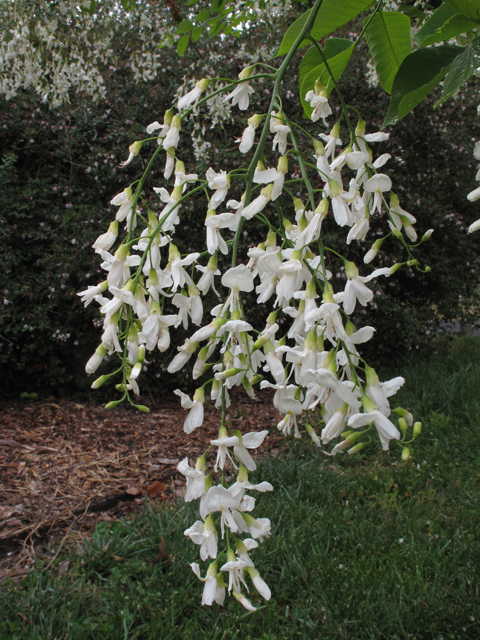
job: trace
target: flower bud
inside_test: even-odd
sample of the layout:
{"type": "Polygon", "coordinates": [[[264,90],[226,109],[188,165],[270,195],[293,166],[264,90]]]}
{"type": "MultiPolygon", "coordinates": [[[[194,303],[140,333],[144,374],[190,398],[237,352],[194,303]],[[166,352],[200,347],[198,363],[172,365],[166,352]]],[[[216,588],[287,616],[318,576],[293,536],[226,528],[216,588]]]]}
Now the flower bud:
{"type": "Polygon", "coordinates": [[[395,236],[396,238],[401,240],[403,237],[403,236],[400,230],[399,230],[391,223],[389,223],[390,228],[392,232],[395,236]]]}
{"type": "Polygon", "coordinates": [[[420,435],[421,433],[422,427],[422,423],[420,422],[415,422],[413,428],[413,436],[416,437],[420,435]]]}
{"type": "Polygon", "coordinates": [[[237,367],[233,367],[220,372],[219,372],[215,374],[215,378],[218,380],[222,380],[236,375],[239,373],[244,371],[244,369],[236,368],[237,367]]]}
{"type": "Polygon", "coordinates": [[[398,421],[398,424],[400,429],[404,435],[407,433],[408,429],[408,425],[406,421],[403,417],[400,417],[398,421]]]}
{"type": "Polygon", "coordinates": [[[239,79],[244,80],[248,79],[252,74],[254,70],[255,66],[251,65],[246,67],[238,74],[239,79]]]}
{"type": "Polygon", "coordinates": [[[119,401],[112,401],[108,403],[105,405],[105,409],[112,409],[122,402],[122,400],[117,400],[119,401]]]}
{"type": "Polygon", "coordinates": [[[352,455],[362,450],[368,443],[364,442],[362,442],[355,445],[355,446],[348,450],[348,452],[351,456],[352,455]]]}
{"type": "Polygon", "coordinates": [[[285,155],[280,157],[277,166],[277,171],[280,173],[286,174],[288,171],[288,156],[285,155]]]}
{"type": "Polygon", "coordinates": [[[103,385],[109,378],[111,376],[107,375],[103,375],[98,378],[92,383],[91,388],[96,389],[97,389],[103,385]]]}
{"type": "Polygon", "coordinates": [[[265,246],[274,247],[276,246],[276,235],[275,231],[271,230],[267,235],[267,239],[265,243],[265,246]]]}
{"type": "Polygon", "coordinates": [[[329,206],[329,202],[328,198],[321,198],[320,202],[316,208],[314,213],[318,213],[319,214],[324,218],[328,215],[329,206]]]}
{"type": "Polygon", "coordinates": [[[429,240],[432,235],[434,231],[434,229],[429,229],[424,233],[422,237],[421,242],[422,243],[429,240]]]}
{"type": "Polygon", "coordinates": [[[365,412],[369,413],[379,409],[378,408],[378,407],[374,401],[372,400],[367,396],[363,394],[361,398],[361,402],[365,410],[365,412]]]}
{"type": "Polygon", "coordinates": [[[345,439],[348,444],[350,444],[355,445],[358,440],[360,439],[364,432],[360,432],[356,431],[349,434],[345,439]]]}
{"type": "Polygon", "coordinates": [[[195,469],[201,471],[205,472],[207,470],[205,453],[204,455],[198,457],[195,464],[195,469]]]}
{"type": "Polygon", "coordinates": [[[121,244],[115,252],[114,256],[120,260],[124,262],[129,255],[130,255],[129,246],[126,244],[121,244]]]}
{"type": "MultiPolygon", "coordinates": [[[[248,482],[248,472],[246,468],[243,464],[240,464],[239,472],[238,473],[237,478],[237,482],[248,482]]],[[[234,429],[233,431],[235,436],[236,435],[241,434],[240,432],[234,429]]]]}
{"type": "Polygon", "coordinates": [[[143,405],[139,405],[133,404],[132,406],[144,413],[149,413],[150,411],[150,410],[147,406],[143,405]]]}
{"type": "Polygon", "coordinates": [[[413,417],[411,413],[405,409],[401,407],[396,407],[396,408],[392,410],[392,412],[400,417],[404,418],[409,426],[413,426],[413,417]]]}
{"type": "Polygon", "coordinates": [[[347,277],[349,280],[359,276],[359,274],[358,269],[354,263],[353,262],[345,261],[344,263],[347,277]]]}
{"type": "Polygon", "coordinates": [[[365,372],[366,376],[367,388],[371,386],[378,385],[379,383],[379,379],[374,369],[367,365],[365,365],[365,372]]]}
{"type": "Polygon", "coordinates": [[[258,127],[261,122],[263,117],[261,115],[255,114],[249,118],[247,122],[249,126],[253,127],[255,129],[258,127]]]}
{"type": "Polygon", "coordinates": [[[104,358],[108,354],[108,350],[101,343],[93,355],[89,360],[86,365],[85,369],[87,374],[91,374],[95,372],[100,365],[104,358]]]}
{"type": "Polygon", "coordinates": [[[376,240],[373,244],[370,250],[365,254],[364,258],[364,262],[365,264],[369,264],[376,256],[384,240],[384,238],[383,238],[376,240]]]}
{"type": "Polygon", "coordinates": [[[135,141],[135,142],[131,144],[129,148],[129,152],[131,153],[135,156],[137,156],[141,149],[143,145],[143,141],[135,141]]]}
{"type": "Polygon", "coordinates": [[[403,461],[407,461],[410,457],[410,450],[408,447],[404,447],[402,451],[402,459],[403,461]]]}
{"type": "Polygon", "coordinates": [[[392,275],[399,269],[403,266],[403,263],[394,263],[390,268],[390,275],[392,275]]]}
{"type": "Polygon", "coordinates": [[[320,140],[315,140],[314,138],[313,143],[316,157],[325,155],[325,148],[322,141],[320,140]]]}
{"type": "Polygon", "coordinates": [[[357,124],[355,131],[355,135],[358,136],[363,137],[365,134],[365,121],[364,121],[361,119],[360,119],[357,124]]]}
{"type": "Polygon", "coordinates": [[[337,122],[332,128],[329,135],[335,138],[339,138],[340,136],[340,122],[337,122]]]}

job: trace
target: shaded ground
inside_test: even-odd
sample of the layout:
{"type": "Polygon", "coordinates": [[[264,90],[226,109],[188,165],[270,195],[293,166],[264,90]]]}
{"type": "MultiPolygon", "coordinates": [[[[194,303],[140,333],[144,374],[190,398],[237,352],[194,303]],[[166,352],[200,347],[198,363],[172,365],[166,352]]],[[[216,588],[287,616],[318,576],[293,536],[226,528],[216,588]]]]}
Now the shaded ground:
{"type": "MultiPolygon", "coordinates": [[[[219,412],[206,403],[204,425],[188,437],[182,427],[187,413],[181,409],[177,398],[171,398],[156,404],[142,400],[152,411],[148,414],[138,413],[123,406],[107,411],[102,406],[75,403],[67,400],[35,401],[30,400],[4,404],[0,413],[0,580],[10,577],[20,578],[28,573],[38,557],[45,556],[47,547],[54,540],[77,541],[93,529],[99,521],[123,518],[136,510],[143,500],[170,501],[184,494],[185,478],[175,470],[178,462],[188,456],[191,465],[218,434],[219,412]]],[[[252,399],[242,392],[236,393],[235,410],[226,417],[233,426],[245,432],[273,428],[278,421],[278,414],[271,403],[271,393],[267,390],[252,399]]],[[[277,447],[282,438],[273,432],[262,449],[277,447]]]]}

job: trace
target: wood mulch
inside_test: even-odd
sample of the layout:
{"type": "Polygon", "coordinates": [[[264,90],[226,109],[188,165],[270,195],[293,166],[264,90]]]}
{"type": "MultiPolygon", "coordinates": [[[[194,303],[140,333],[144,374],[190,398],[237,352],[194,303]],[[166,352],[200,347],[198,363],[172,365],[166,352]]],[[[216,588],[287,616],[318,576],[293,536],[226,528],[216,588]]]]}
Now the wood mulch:
{"type": "MultiPolygon", "coordinates": [[[[143,398],[141,402],[150,407],[150,414],[138,413],[122,405],[107,412],[103,406],[50,398],[46,401],[26,400],[4,404],[0,409],[0,581],[9,577],[21,579],[34,567],[37,558],[46,557],[47,547],[54,541],[78,541],[94,529],[98,522],[126,517],[136,511],[145,499],[172,503],[184,494],[185,479],[176,469],[178,462],[188,456],[191,466],[218,434],[219,412],[210,404],[205,404],[205,424],[188,437],[182,429],[187,413],[180,406],[179,399],[173,395],[161,402],[143,398]]],[[[280,416],[272,404],[269,390],[259,392],[254,400],[240,390],[236,390],[228,418],[232,426],[245,432],[269,429],[272,434],[256,455],[262,455],[267,449],[276,451],[283,440],[274,429],[280,416]]]]}

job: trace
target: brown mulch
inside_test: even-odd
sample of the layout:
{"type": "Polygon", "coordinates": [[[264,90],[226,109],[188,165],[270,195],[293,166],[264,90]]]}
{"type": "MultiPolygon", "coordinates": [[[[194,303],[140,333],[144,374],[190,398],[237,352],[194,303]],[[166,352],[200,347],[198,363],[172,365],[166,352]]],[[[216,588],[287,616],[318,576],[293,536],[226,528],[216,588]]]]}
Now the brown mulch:
{"type": "MultiPolygon", "coordinates": [[[[160,403],[142,398],[142,403],[150,406],[150,414],[139,413],[123,405],[108,411],[102,406],[50,398],[46,401],[27,400],[5,404],[0,411],[0,580],[10,577],[18,579],[27,575],[39,557],[46,556],[47,545],[54,541],[78,541],[91,531],[99,521],[126,517],[136,511],[144,501],[173,502],[184,494],[185,479],[176,469],[178,462],[188,456],[191,466],[218,434],[219,412],[211,405],[205,404],[205,424],[188,437],[182,429],[187,413],[180,406],[179,399],[172,395],[160,403]]],[[[241,428],[242,432],[270,429],[278,422],[279,416],[272,404],[270,391],[260,392],[254,400],[239,390],[227,417],[234,428],[241,428]]],[[[283,440],[273,431],[262,449],[276,447],[283,440]]]]}

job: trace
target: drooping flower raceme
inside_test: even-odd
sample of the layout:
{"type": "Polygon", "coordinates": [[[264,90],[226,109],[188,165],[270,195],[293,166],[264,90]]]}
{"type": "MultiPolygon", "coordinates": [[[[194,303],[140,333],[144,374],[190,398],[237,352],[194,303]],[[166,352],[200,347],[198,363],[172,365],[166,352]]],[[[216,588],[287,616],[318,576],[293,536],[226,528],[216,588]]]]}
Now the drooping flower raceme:
{"type": "MultiPolygon", "coordinates": [[[[246,121],[238,151],[250,160],[245,170],[213,165],[203,174],[189,173],[181,159],[184,148],[180,133],[186,121],[204,106],[210,86],[220,86],[214,78],[200,81],[165,114],[163,126],[156,121],[146,128],[152,139],[133,144],[127,162],[136,163],[149,144],[165,162],[148,196],[145,177],[115,196],[111,203],[118,208],[115,220],[93,245],[102,258],[103,280],[79,294],[85,305],[97,302],[104,321],[100,344],[86,365],[89,373],[97,372],[108,359],[119,358],[118,371],[98,377],[91,386],[98,387],[112,375],[122,376],[116,389],[137,408],[148,410],[132,400],[139,395],[143,374],[151,354],[168,353],[167,373],[174,374],[190,367],[197,387],[193,392],[175,391],[186,414],[182,428],[189,438],[201,433],[207,448],[191,467],[186,457],[177,466],[186,479],[186,502],[198,501],[198,519],[184,531],[207,565],[190,564],[203,586],[202,604],[222,604],[228,592],[252,612],[259,597],[269,601],[268,577],[255,568],[255,548],[272,534],[270,518],[257,516],[254,493],[274,490],[268,481],[249,480],[248,473],[258,473],[256,456],[268,435],[268,424],[261,423],[248,433],[229,425],[228,408],[237,386],[254,399],[256,386],[270,390],[278,416],[277,429],[287,437],[306,438],[318,447],[327,447],[329,455],[360,452],[375,436],[383,449],[400,445],[403,454],[419,431],[419,426],[408,441],[402,419],[410,430],[414,424],[405,409],[390,406],[403,378],[382,382],[360,354],[361,345],[374,338],[374,327],[356,325],[349,317],[373,301],[372,280],[393,276],[397,269],[417,266],[409,243],[416,238],[415,217],[402,209],[387,170],[389,154],[374,155],[371,147],[387,141],[389,135],[378,132],[368,133],[362,120],[353,132],[336,121],[327,135],[322,128],[333,113],[326,90],[318,82],[304,95],[312,110],[312,146],[306,149],[297,138],[298,129],[278,93],[286,67],[279,66],[268,113],[253,115],[246,121]],[[383,236],[366,249],[362,269],[342,255],[341,245],[327,246],[325,230],[346,244],[364,243],[384,218],[383,236]],[[373,270],[365,266],[377,258],[385,238],[400,239],[407,254],[406,262],[373,270]],[[190,209],[205,226],[194,247],[182,236],[190,209]],[[221,409],[217,436],[205,438],[203,420],[216,409],[221,409]],[[247,227],[262,235],[248,248],[241,242],[247,227]],[[181,341],[172,339],[177,327],[186,333],[181,341]],[[257,300],[255,310],[247,309],[250,300],[257,300]],[[264,304],[270,304],[270,314],[263,313],[264,304]],[[119,228],[119,222],[125,222],[125,234],[119,228]]],[[[253,67],[247,67],[221,99],[246,111],[253,91],[253,67]]]]}

